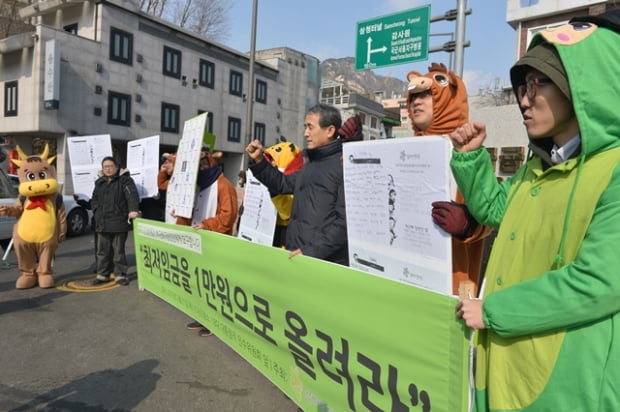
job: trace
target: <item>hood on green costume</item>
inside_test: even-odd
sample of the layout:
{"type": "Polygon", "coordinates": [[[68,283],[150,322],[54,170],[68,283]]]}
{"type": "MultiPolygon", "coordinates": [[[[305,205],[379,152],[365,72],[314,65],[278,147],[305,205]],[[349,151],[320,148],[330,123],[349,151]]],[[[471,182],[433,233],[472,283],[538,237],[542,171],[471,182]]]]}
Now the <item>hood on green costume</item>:
{"type": "Polygon", "coordinates": [[[618,108],[620,104],[620,89],[617,85],[618,80],[620,56],[620,17],[620,10],[614,10],[600,15],[573,19],[570,23],[551,29],[540,31],[533,39],[526,54],[511,68],[511,80],[514,91],[523,81],[528,67],[535,68],[551,78],[560,89],[572,102],[578,121],[581,137],[582,155],[588,156],[620,145],[620,123],[618,119],[618,108]],[[554,57],[559,57],[560,65],[554,57]]]}
{"type": "MultiPolygon", "coordinates": [[[[578,121],[581,144],[575,182],[568,196],[566,212],[560,242],[554,264],[558,266],[563,265],[563,250],[569,226],[574,197],[578,186],[582,168],[588,156],[620,146],[620,121],[618,121],[618,107],[620,107],[620,87],[617,86],[620,57],[620,10],[614,10],[600,15],[574,19],[566,25],[540,31],[533,39],[526,54],[511,69],[511,80],[514,91],[522,83],[529,68],[533,68],[547,75],[571,101],[578,121]]],[[[530,143],[543,148],[550,149],[553,143],[550,138],[545,139],[530,139],[530,143]]],[[[521,182],[526,172],[527,166],[521,175],[521,182]]]]}

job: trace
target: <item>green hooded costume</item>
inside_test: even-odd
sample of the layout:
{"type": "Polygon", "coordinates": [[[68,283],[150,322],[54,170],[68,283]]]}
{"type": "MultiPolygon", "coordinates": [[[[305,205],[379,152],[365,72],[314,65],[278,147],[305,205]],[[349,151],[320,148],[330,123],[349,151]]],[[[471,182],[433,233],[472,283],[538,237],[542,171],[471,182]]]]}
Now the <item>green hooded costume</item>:
{"type": "Polygon", "coordinates": [[[531,140],[537,147],[533,155],[512,179],[497,183],[487,151],[483,148],[469,152],[454,152],[451,164],[455,178],[475,218],[481,223],[499,228],[486,271],[486,285],[483,296],[483,319],[487,328],[477,334],[476,411],[551,411],[555,412],[620,411],[620,53],[619,14],[615,11],[610,18],[586,18],[536,35],[528,52],[512,69],[513,87],[523,82],[524,65],[535,68],[551,78],[572,102],[579,123],[581,147],[572,158],[556,165],[547,164],[550,139],[531,140]]]}

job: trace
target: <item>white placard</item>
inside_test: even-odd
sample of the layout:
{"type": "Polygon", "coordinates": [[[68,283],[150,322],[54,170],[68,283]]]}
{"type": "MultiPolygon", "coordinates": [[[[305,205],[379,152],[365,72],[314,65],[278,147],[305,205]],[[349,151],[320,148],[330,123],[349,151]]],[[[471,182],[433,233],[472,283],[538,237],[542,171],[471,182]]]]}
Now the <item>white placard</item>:
{"type": "Polygon", "coordinates": [[[71,168],[73,187],[73,192],[81,198],[89,199],[92,195],[95,181],[98,179],[101,168],[101,163],[104,157],[112,155],[111,137],[108,133],[107,135],[76,136],[67,138],[67,146],[71,168]]]}
{"type": "Polygon", "coordinates": [[[350,266],[360,270],[445,294],[452,294],[451,237],[434,224],[431,217],[432,202],[451,198],[449,161],[451,145],[446,139],[439,137],[416,137],[371,141],[351,142],[343,145],[343,159],[350,266]]]}
{"type": "Polygon", "coordinates": [[[176,215],[191,219],[193,210],[200,156],[200,151],[205,133],[208,111],[185,121],[183,132],[177,151],[175,164],[173,173],[168,186],[166,198],[166,222],[171,223],[175,223],[175,219],[170,217],[170,213],[173,209],[176,215]]]}
{"type": "Polygon", "coordinates": [[[153,197],[158,195],[157,177],[159,169],[159,148],[160,136],[158,135],[131,141],[127,143],[127,167],[136,185],[140,199],[147,197],[153,197]]]}
{"type": "Polygon", "coordinates": [[[246,182],[243,203],[244,206],[240,221],[238,233],[238,237],[260,244],[270,246],[273,244],[273,239],[276,222],[277,211],[271,200],[268,188],[255,178],[249,169],[246,171],[246,182]]]}

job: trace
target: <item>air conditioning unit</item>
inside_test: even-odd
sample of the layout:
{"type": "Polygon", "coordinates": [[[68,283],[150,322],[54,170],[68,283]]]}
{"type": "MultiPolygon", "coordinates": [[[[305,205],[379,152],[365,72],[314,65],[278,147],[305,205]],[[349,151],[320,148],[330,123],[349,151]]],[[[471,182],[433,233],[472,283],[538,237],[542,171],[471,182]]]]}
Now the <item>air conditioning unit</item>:
{"type": "Polygon", "coordinates": [[[136,77],[136,82],[138,83],[142,83],[143,79],[142,75],[141,74],[137,74],[136,77]]]}
{"type": "Polygon", "coordinates": [[[141,54],[137,54],[136,57],[136,61],[140,63],[143,62],[143,55],[141,54]]]}
{"type": "Polygon", "coordinates": [[[140,123],[142,120],[142,119],[141,115],[137,114],[135,116],[135,121],[136,123],[140,123]]]}
{"type": "Polygon", "coordinates": [[[95,107],[93,112],[95,116],[101,116],[102,112],[102,109],[99,107],[95,107]]]}
{"type": "Polygon", "coordinates": [[[96,85],[95,88],[95,94],[102,94],[102,86],[98,85],[96,85]]]}
{"type": "Polygon", "coordinates": [[[95,71],[98,73],[102,73],[103,69],[103,67],[101,63],[96,63],[95,66],[95,71]]]}
{"type": "Polygon", "coordinates": [[[135,101],[139,103],[140,102],[142,101],[142,97],[141,94],[136,94],[135,97],[135,101]]]}

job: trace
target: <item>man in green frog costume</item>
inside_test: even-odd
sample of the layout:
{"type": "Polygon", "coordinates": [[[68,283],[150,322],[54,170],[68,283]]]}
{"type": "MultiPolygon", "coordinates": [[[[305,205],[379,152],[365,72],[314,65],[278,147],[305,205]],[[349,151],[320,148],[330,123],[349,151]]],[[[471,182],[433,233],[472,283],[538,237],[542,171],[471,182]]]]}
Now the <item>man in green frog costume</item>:
{"type": "Polygon", "coordinates": [[[534,37],[528,51],[511,70],[511,79],[529,136],[532,155],[513,177],[499,184],[492,170],[488,152],[481,145],[487,133],[483,123],[468,122],[450,134],[454,146],[451,167],[472,213],[479,222],[499,228],[487,267],[482,299],[465,299],[457,305],[457,316],[477,331],[476,392],[475,411],[620,412],[620,9],[599,15],[573,19],[568,25],[542,31],[534,37]]]}

